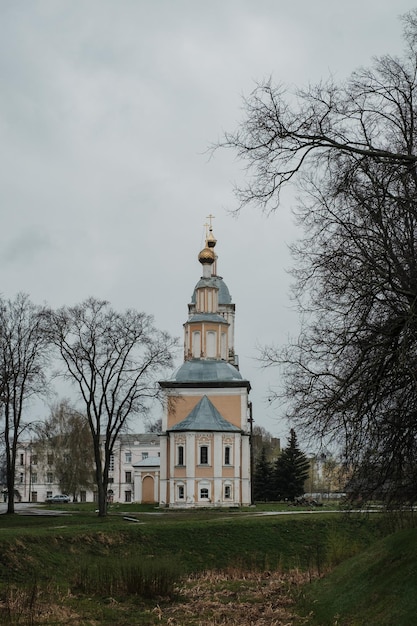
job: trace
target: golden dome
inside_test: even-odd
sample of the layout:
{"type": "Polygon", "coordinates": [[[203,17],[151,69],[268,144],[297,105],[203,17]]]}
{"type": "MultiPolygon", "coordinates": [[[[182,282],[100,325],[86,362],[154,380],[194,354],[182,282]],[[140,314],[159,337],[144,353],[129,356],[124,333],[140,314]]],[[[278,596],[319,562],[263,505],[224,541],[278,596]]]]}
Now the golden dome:
{"type": "Polygon", "coordinates": [[[210,230],[206,240],[206,245],[210,248],[214,248],[217,242],[217,241],[214,236],[211,229],[210,230]]]}
{"type": "Polygon", "coordinates": [[[212,248],[208,247],[208,245],[199,253],[198,258],[199,262],[204,265],[210,265],[214,263],[215,259],[215,254],[212,248]]]}

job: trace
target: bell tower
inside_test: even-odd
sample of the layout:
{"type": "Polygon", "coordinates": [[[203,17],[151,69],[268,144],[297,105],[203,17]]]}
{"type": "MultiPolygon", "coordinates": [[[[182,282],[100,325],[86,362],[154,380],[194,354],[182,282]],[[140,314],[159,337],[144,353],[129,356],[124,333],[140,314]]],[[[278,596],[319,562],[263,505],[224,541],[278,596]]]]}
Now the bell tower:
{"type": "Polygon", "coordinates": [[[213,216],[209,215],[205,236],[205,246],[197,256],[202,268],[202,275],[195,286],[188,309],[188,318],[184,325],[184,362],[172,375],[169,380],[159,381],[166,400],[162,423],[161,444],[160,505],[172,507],[227,506],[239,506],[250,503],[250,439],[248,398],[250,383],[240,374],[234,346],[235,309],[228,288],[217,272],[216,240],[213,233],[212,222],[213,216]]]}

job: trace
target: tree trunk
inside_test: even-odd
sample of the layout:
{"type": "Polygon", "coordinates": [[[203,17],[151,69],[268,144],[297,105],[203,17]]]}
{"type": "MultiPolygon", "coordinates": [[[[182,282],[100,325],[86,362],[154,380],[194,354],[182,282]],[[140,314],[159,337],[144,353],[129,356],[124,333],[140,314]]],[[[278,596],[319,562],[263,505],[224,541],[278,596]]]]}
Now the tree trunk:
{"type": "Polygon", "coordinates": [[[7,456],[7,467],[6,472],[7,474],[6,478],[7,488],[7,514],[15,514],[14,497],[15,470],[15,464],[9,454],[7,456]]]}

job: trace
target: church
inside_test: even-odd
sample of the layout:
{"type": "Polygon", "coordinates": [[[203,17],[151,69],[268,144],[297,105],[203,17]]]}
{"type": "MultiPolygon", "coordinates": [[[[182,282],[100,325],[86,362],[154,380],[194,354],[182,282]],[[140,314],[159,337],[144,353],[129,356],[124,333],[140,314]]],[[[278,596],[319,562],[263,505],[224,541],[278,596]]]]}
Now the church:
{"type": "MultiPolygon", "coordinates": [[[[217,271],[216,239],[213,234],[211,223],[206,226],[205,248],[198,255],[202,275],[195,286],[188,309],[188,318],[184,326],[184,361],[170,378],[159,383],[165,399],[161,434],[128,434],[119,436],[110,459],[108,502],[130,502],[150,503],[169,508],[236,507],[251,504],[251,419],[249,397],[250,383],[241,376],[234,343],[235,308],[227,286],[217,271]]],[[[31,502],[41,502],[61,492],[53,459],[54,451],[46,444],[38,450],[32,440],[19,443],[16,488],[21,499],[31,502]]],[[[77,494],[81,502],[97,501],[97,492],[84,488],[77,494]]]]}
{"type": "Polygon", "coordinates": [[[160,507],[181,508],[242,506],[251,504],[250,424],[249,401],[250,382],[241,376],[234,343],[235,309],[229,290],[223,279],[217,272],[216,240],[213,234],[210,215],[210,224],[206,224],[206,236],[205,247],[197,256],[203,272],[195,287],[188,309],[188,318],[184,326],[184,362],[169,379],[159,382],[165,398],[160,442],[159,501],[160,507]]]}

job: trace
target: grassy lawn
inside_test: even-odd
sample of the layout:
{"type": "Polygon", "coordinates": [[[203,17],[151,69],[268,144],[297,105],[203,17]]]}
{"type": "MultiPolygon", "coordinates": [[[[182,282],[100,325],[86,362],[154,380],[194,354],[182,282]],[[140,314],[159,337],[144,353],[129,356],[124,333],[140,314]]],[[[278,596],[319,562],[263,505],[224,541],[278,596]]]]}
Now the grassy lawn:
{"type": "MultiPolygon", "coordinates": [[[[59,505],[67,514],[55,516],[0,515],[0,624],[127,624],[131,625],[174,624],[280,624],[272,621],[243,621],[253,611],[265,614],[266,604],[278,615],[294,603],[294,584],[313,580],[339,563],[347,565],[351,556],[362,554],[390,531],[389,520],[383,515],[328,513],[324,510],[284,515],[259,515],[264,507],[238,510],[167,511],[151,507],[114,505],[105,519],[98,518],[92,505],[59,505]],[[234,608],[234,614],[224,617],[227,603],[234,608]],[[203,613],[203,604],[209,611],[203,621],[196,621],[203,613]],[[189,613],[194,605],[194,617],[189,613]],[[239,616],[238,605],[244,612],[239,616]]],[[[307,593],[303,597],[304,606],[310,602],[307,593]]],[[[323,595],[323,606],[328,602],[323,595]]]]}

